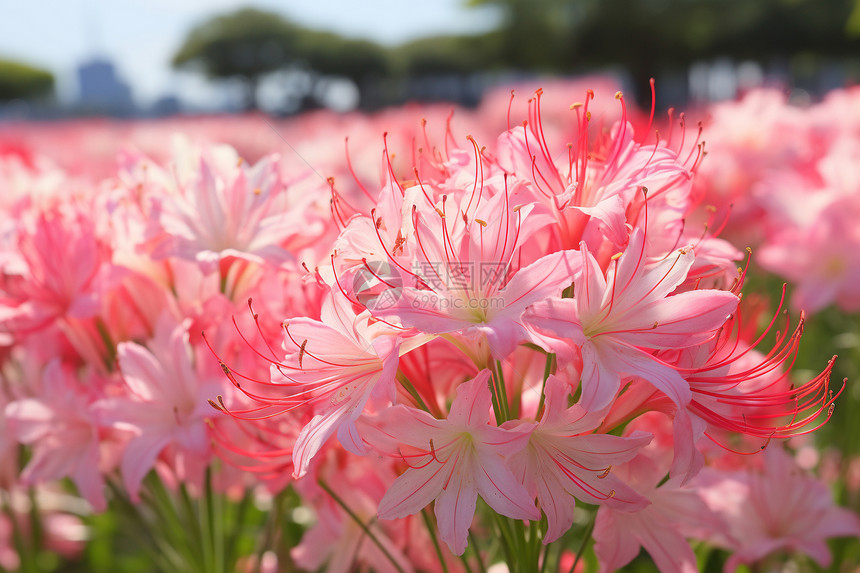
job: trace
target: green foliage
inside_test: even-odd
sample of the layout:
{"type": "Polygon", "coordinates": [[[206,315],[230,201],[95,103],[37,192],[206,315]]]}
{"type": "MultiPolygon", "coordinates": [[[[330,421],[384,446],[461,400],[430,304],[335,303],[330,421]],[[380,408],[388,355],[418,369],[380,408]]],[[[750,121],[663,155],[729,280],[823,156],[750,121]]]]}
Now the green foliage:
{"type": "Polygon", "coordinates": [[[388,65],[385,51],[374,42],[343,38],[336,34],[307,29],[293,23],[276,13],[246,8],[233,13],[216,17],[194,28],[172,60],[175,67],[201,66],[210,77],[239,77],[254,78],[265,73],[289,67],[298,67],[323,74],[336,75],[359,79],[367,75],[385,73],[388,65]]]}
{"type": "Polygon", "coordinates": [[[54,83],[54,77],[50,72],[13,61],[0,59],[0,101],[7,101],[17,99],[27,99],[35,97],[47,96],[53,93],[54,83]]]}
{"type": "Polygon", "coordinates": [[[202,70],[209,78],[240,78],[248,83],[249,105],[254,105],[253,97],[256,84],[264,74],[285,69],[298,69],[309,73],[315,78],[326,76],[343,76],[360,85],[366,78],[384,76],[389,70],[388,56],[385,50],[371,41],[343,38],[336,34],[303,28],[276,13],[247,8],[232,13],[215,17],[195,27],[173,58],[174,67],[202,70]]]}
{"type": "Polygon", "coordinates": [[[442,36],[417,39],[397,48],[393,54],[398,70],[402,73],[413,75],[456,73],[467,74],[503,67],[501,50],[503,39],[501,32],[492,32],[487,34],[472,36],[442,36]]]}
{"type": "Polygon", "coordinates": [[[467,4],[497,6],[503,13],[502,58],[516,68],[569,72],[595,65],[618,64],[627,66],[635,77],[654,75],[662,68],[681,68],[697,60],[724,56],[762,60],[773,57],[789,57],[800,54],[853,57],[857,52],[860,29],[860,3],[854,0],[674,0],[470,0],[467,4]]]}
{"type": "Polygon", "coordinates": [[[173,58],[173,66],[178,67],[200,66],[210,77],[229,77],[238,76],[251,79],[268,72],[280,69],[296,50],[298,27],[274,13],[247,8],[230,14],[218,16],[195,27],[173,58]]]}
{"type": "Polygon", "coordinates": [[[846,32],[849,37],[854,38],[860,37],[860,0],[855,0],[854,6],[846,23],[846,32]]]}
{"type": "Polygon", "coordinates": [[[386,75],[389,65],[386,51],[378,45],[369,41],[343,38],[333,33],[305,30],[298,35],[297,58],[305,68],[322,74],[347,77],[359,84],[365,77],[386,75]]]}

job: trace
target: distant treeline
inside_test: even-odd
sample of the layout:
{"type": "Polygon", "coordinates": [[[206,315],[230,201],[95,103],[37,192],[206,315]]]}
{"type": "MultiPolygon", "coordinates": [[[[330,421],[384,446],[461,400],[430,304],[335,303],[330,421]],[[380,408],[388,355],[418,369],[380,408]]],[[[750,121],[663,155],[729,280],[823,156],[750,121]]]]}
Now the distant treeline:
{"type": "MultiPolygon", "coordinates": [[[[478,73],[512,72],[573,74],[607,66],[617,66],[629,73],[634,85],[645,86],[650,76],[688,69],[694,62],[721,57],[765,63],[776,58],[788,60],[800,57],[807,63],[830,57],[852,62],[860,57],[860,0],[467,0],[470,6],[493,6],[501,15],[499,28],[484,34],[422,38],[396,47],[386,47],[369,40],[349,38],[301,26],[278,14],[248,7],[212,18],[193,28],[171,62],[177,68],[199,71],[212,79],[232,78],[244,82],[247,107],[257,107],[258,84],[270,73],[287,69],[302,74],[305,87],[303,108],[314,106],[318,82],[336,77],[350,79],[359,89],[361,106],[366,109],[399,103],[406,91],[386,88],[433,76],[468,78],[478,73]]],[[[0,60],[0,101],[40,96],[53,91],[53,79],[49,72],[0,60]]]]}
{"type": "Polygon", "coordinates": [[[662,72],[687,69],[693,62],[718,57],[764,61],[772,58],[813,57],[855,58],[859,53],[860,14],[853,14],[857,0],[470,0],[469,5],[494,6],[502,15],[500,27],[481,35],[428,37],[390,48],[365,40],[352,39],[300,26],[279,15],[250,8],[212,18],[193,29],[173,60],[175,67],[199,69],[211,78],[240,78],[246,83],[248,107],[255,106],[256,85],[265,74],[285,68],[303,70],[315,78],[337,76],[351,79],[362,93],[362,108],[390,104],[376,88],[380,80],[507,71],[539,72],[569,74],[609,65],[624,67],[636,85],[647,85],[648,78],[662,72]]]}

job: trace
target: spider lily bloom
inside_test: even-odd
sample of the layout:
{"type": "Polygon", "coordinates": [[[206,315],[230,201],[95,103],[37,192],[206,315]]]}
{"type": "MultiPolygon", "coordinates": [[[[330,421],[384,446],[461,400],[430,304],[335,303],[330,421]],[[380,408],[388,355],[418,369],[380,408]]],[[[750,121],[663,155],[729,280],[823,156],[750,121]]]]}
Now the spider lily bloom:
{"type": "Polygon", "coordinates": [[[860,520],[854,512],[835,506],[829,488],[800,469],[789,454],[781,448],[773,447],[764,452],[763,471],[754,471],[721,473],[707,470],[695,481],[700,495],[712,510],[727,522],[729,530],[710,537],[713,542],[733,552],[723,568],[726,573],[736,570],[742,564],[753,564],[776,552],[785,551],[806,553],[823,568],[831,566],[832,556],[825,540],[835,537],[860,537],[860,520]]]}
{"type": "MultiPolygon", "coordinates": [[[[760,441],[763,449],[773,439],[783,439],[812,432],[828,421],[833,412],[835,400],[845,387],[844,382],[835,394],[830,387],[830,379],[836,356],[831,358],[824,370],[804,383],[795,385],[789,378],[802,335],[804,320],[803,314],[791,333],[789,318],[777,336],[772,349],[765,355],[754,350],[772,328],[779,313],[778,307],[768,328],[749,345],[741,340],[739,316],[735,316],[725,325],[716,338],[699,347],[681,350],[676,361],[693,394],[686,412],[690,419],[690,431],[684,428],[688,423],[681,417],[682,427],[675,423],[676,461],[673,465],[676,473],[688,462],[676,453],[684,451],[696,458],[702,458],[693,443],[704,435],[719,444],[720,436],[727,433],[744,435],[760,441]]],[[[702,460],[690,459],[689,464],[699,468],[702,460]]]]}
{"type": "Polygon", "coordinates": [[[564,149],[563,158],[552,152],[545,137],[541,117],[541,89],[530,102],[529,120],[502,135],[499,142],[499,161],[504,168],[529,181],[557,219],[557,231],[562,248],[574,248],[585,236],[587,230],[599,231],[598,239],[604,236],[617,246],[622,246],[627,237],[626,211],[638,191],[644,187],[650,190],[650,196],[655,197],[667,191],[681,189],[688,193],[691,183],[691,173],[677,153],[664,145],[656,144],[646,146],[634,140],[633,128],[627,121],[626,107],[621,91],[616,94],[622,106],[622,118],[611,131],[593,142],[589,141],[589,124],[591,116],[588,107],[595,94],[589,90],[584,104],[572,106],[577,112],[578,126],[574,141],[564,149]]]}
{"type": "Polygon", "coordinates": [[[844,388],[844,383],[835,396],[830,387],[830,378],[835,360],[835,355],[822,372],[805,383],[796,385],[788,379],[799,345],[803,329],[804,319],[802,315],[796,327],[789,335],[789,322],[786,318],[785,329],[778,333],[772,349],[765,355],[752,350],[767,334],[774,322],[751,344],[743,343],[735,329],[736,319],[730,321],[715,340],[698,349],[685,349],[678,363],[693,392],[693,398],[688,407],[690,413],[702,419],[712,428],[743,434],[765,440],[791,437],[808,433],[818,428],[825,421],[820,419],[823,414],[829,419],[835,399],[844,388]]]}
{"type": "Polygon", "coordinates": [[[611,402],[619,390],[622,377],[633,376],[647,380],[682,408],[691,398],[690,386],[675,369],[650,353],[649,349],[682,348],[701,343],[713,337],[737,306],[738,297],[729,292],[713,290],[697,290],[670,295],[685,279],[694,259],[693,251],[683,248],[650,265],[644,259],[644,233],[638,229],[633,232],[628,247],[609,269],[606,277],[584,243],[581,247],[582,262],[573,299],[551,299],[536,303],[525,317],[525,322],[538,332],[535,341],[562,356],[571,354],[566,342],[552,336],[572,340],[580,349],[582,361],[582,406],[589,411],[603,408],[611,402]]]}
{"type": "Polygon", "coordinates": [[[202,471],[211,456],[210,438],[206,420],[212,411],[207,402],[207,397],[221,392],[222,384],[217,378],[202,379],[192,360],[188,331],[188,321],[177,325],[169,315],[163,314],[157,322],[153,339],[148,342],[146,347],[130,341],[118,344],[117,353],[120,370],[128,392],[127,396],[106,397],[95,405],[105,423],[133,433],[123,452],[121,468],[125,487],[132,498],[136,498],[142,481],[161,454],[169,449],[180,479],[194,479],[202,477],[202,471]]]}
{"type": "Polygon", "coordinates": [[[520,248],[532,233],[551,221],[531,204],[512,204],[524,189],[522,183],[505,177],[480,181],[481,189],[472,194],[464,194],[459,204],[445,195],[438,206],[420,202],[413,209],[414,255],[408,280],[414,285],[405,284],[397,300],[369,307],[374,316],[398,319],[402,325],[430,334],[454,333],[466,336],[477,334],[486,336],[493,358],[502,359],[527,337],[519,321],[526,306],[559,293],[569,285],[579,262],[579,255],[574,251],[554,252],[519,269],[520,248]]]}
{"type": "Polygon", "coordinates": [[[671,472],[673,476],[685,474],[685,481],[695,475],[704,464],[702,453],[696,448],[696,441],[705,436],[724,448],[734,451],[732,447],[722,443],[727,435],[744,435],[765,446],[773,439],[783,439],[810,433],[826,423],[832,414],[835,400],[844,388],[844,383],[835,394],[830,387],[830,379],[835,357],[831,359],[821,373],[802,384],[792,384],[789,378],[801,338],[804,321],[803,315],[792,332],[789,317],[766,355],[755,350],[774,326],[782,308],[782,300],[767,328],[751,342],[745,342],[740,310],[721,328],[716,337],[698,346],[660,353],[660,358],[677,366],[679,372],[689,385],[692,392],[692,399],[683,410],[667,405],[663,396],[641,385],[633,385],[615,403],[604,426],[609,429],[623,422],[631,413],[651,409],[666,411],[674,416],[674,442],[675,456],[671,472]]]}
{"type": "MultiPolygon", "coordinates": [[[[791,301],[794,308],[816,313],[832,304],[847,312],[857,312],[860,308],[860,298],[856,286],[860,280],[860,239],[857,232],[856,221],[860,214],[859,185],[855,185],[848,196],[841,196],[834,191],[829,192],[829,203],[817,213],[812,221],[806,221],[802,224],[782,225],[778,231],[771,233],[760,252],[759,261],[766,270],[780,275],[796,285],[791,301]]],[[[806,196],[800,196],[794,201],[812,211],[808,205],[812,201],[806,196]]]]}
{"type": "Polygon", "coordinates": [[[0,253],[0,335],[5,331],[13,335],[26,334],[45,327],[59,318],[84,319],[93,317],[100,310],[99,298],[109,270],[110,250],[96,235],[95,222],[84,211],[82,207],[64,206],[47,209],[31,218],[26,216],[20,225],[16,251],[0,253]]]}
{"type": "Polygon", "coordinates": [[[636,512],[621,512],[607,505],[601,506],[595,519],[594,537],[595,543],[594,548],[600,564],[600,572],[609,572],[618,570],[634,559],[643,547],[648,552],[661,572],[695,573],[699,569],[696,565],[696,556],[685,536],[704,537],[708,535],[725,534],[728,530],[725,523],[707,507],[694,489],[680,487],[680,479],[673,479],[660,483],[665,475],[665,469],[642,452],[634,459],[615,469],[620,477],[649,501],[649,505],[636,512]]]}
{"type": "Polygon", "coordinates": [[[323,303],[320,320],[305,318],[288,319],[284,324],[284,348],[287,354],[282,361],[271,360],[271,380],[265,382],[245,378],[250,384],[237,382],[235,373],[224,367],[231,381],[255,406],[245,410],[230,411],[221,407],[226,413],[238,418],[254,419],[307,408],[314,416],[300,432],[293,450],[294,477],[303,477],[308,471],[310,462],[334,433],[346,449],[358,455],[365,453],[364,443],[354,424],[370,400],[374,405],[392,403],[395,398],[395,379],[400,353],[427,340],[416,337],[411,338],[408,344],[401,347],[400,331],[383,322],[374,320],[367,311],[356,315],[349,300],[333,289],[323,303]]]}
{"type": "Polygon", "coordinates": [[[384,302],[396,297],[405,277],[409,277],[414,244],[411,218],[411,209],[421,192],[415,187],[405,189],[389,180],[380,191],[375,208],[370,210],[370,216],[356,215],[343,222],[341,212],[336,209],[340,202],[334,194],[332,204],[335,220],[343,227],[334,243],[331,256],[331,273],[326,266],[319,270],[327,275],[325,281],[338,287],[347,297],[361,306],[373,306],[378,303],[374,299],[381,296],[384,302]]]}
{"type": "Polygon", "coordinates": [[[26,484],[32,484],[69,477],[73,481],[81,495],[98,511],[104,511],[107,507],[103,490],[104,482],[100,468],[100,429],[92,409],[92,398],[84,384],[80,383],[72,369],[61,364],[59,360],[53,360],[46,367],[42,376],[42,388],[38,396],[14,401],[6,405],[5,413],[7,428],[17,441],[33,446],[33,455],[22,474],[22,481],[26,484]]]}
{"type": "Polygon", "coordinates": [[[573,522],[575,498],[597,505],[606,505],[622,511],[635,511],[647,506],[647,501],[612,473],[611,466],[631,460],[642,447],[651,441],[652,435],[642,432],[637,432],[628,437],[591,433],[600,423],[604,412],[587,412],[577,404],[567,409],[569,385],[551,374],[545,385],[546,402],[542,418],[531,432],[527,447],[512,455],[509,463],[514,473],[533,495],[537,495],[541,508],[547,517],[548,527],[543,542],[547,544],[557,539],[569,529],[573,522]]]}
{"type": "Polygon", "coordinates": [[[478,494],[497,513],[516,519],[538,520],[541,516],[530,495],[505,464],[505,458],[527,446],[530,428],[522,427],[515,430],[503,429],[490,424],[491,395],[488,386],[490,371],[484,370],[473,379],[459,386],[446,420],[435,419],[426,412],[401,405],[396,406],[377,418],[366,422],[368,442],[382,452],[393,457],[401,457],[409,467],[390,487],[380,502],[378,511],[380,519],[398,519],[418,512],[435,499],[435,511],[441,538],[455,554],[460,555],[466,550],[468,531],[475,513],[478,494]]]}
{"type": "Polygon", "coordinates": [[[283,263],[293,259],[286,247],[288,242],[301,236],[314,237],[322,233],[321,221],[307,219],[308,210],[288,199],[278,171],[277,156],[266,157],[253,166],[248,166],[231,148],[225,146],[203,150],[196,169],[188,169],[186,180],[177,181],[177,190],[158,198],[153,205],[151,236],[154,260],[173,256],[198,262],[206,273],[215,272],[221,260],[231,257],[257,262],[283,263]]]}

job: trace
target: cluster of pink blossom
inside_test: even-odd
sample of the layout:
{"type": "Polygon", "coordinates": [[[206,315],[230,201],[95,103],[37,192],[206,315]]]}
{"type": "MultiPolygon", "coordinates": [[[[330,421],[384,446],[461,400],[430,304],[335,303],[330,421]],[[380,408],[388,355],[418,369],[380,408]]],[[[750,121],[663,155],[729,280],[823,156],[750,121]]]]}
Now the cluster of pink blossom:
{"type": "MultiPolygon", "coordinates": [[[[221,491],[241,492],[261,484],[273,492],[292,486],[316,518],[290,556],[300,568],[348,572],[356,562],[377,571],[465,571],[490,559],[504,559],[511,570],[537,570],[549,543],[565,539],[578,517],[577,501],[592,510],[595,551],[603,571],[615,570],[646,550],[663,572],[697,570],[690,538],[730,551],[726,569],[783,551],[801,551],[826,566],[828,537],[860,535],[860,519],[833,504],[828,489],[798,468],[782,441],[811,432],[829,419],[843,383],[831,383],[832,358],[822,357],[823,372],[803,382],[789,377],[804,322],[744,301],[745,255],[713,232],[719,215],[705,209],[693,186],[704,155],[699,139],[654,137],[650,121],[633,129],[620,92],[608,100],[618,122],[597,121],[593,92],[549,123],[539,90],[519,119],[516,98],[498,129],[469,113],[470,136],[460,136],[446,109],[403,110],[347,122],[325,114],[302,120],[297,156],[244,158],[231,147],[174,138],[172,153],[122,152],[113,176],[100,180],[68,172],[18,149],[0,156],[0,261],[0,466],[9,485],[41,486],[67,477],[97,512],[107,508],[106,487],[137,502],[153,469],[163,483],[201,491],[210,477],[221,491]],[[18,472],[21,444],[32,453],[18,472]],[[688,222],[711,215],[700,228],[688,222]]],[[[778,261],[776,241],[766,261],[778,261]]]]}
{"type": "Polygon", "coordinates": [[[805,107],[790,104],[786,95],[778,90],[754,90],[738,101],[716,105],[710,111],[711,119],[706,128],[709,157],[702,165],[697,184],[706,201],[726,212],[730,211],[726,232],[740,240],[759,246],[754,259],[767,270],[787,279],[796,287],[792,299],[793,308],[814,312],[832,304],[848,312],[860,311],[860,235],[854,222],[860,211],[860,181],[856,167],[860,152],[860,89],[834,90],[819,103],[805,107]]]}

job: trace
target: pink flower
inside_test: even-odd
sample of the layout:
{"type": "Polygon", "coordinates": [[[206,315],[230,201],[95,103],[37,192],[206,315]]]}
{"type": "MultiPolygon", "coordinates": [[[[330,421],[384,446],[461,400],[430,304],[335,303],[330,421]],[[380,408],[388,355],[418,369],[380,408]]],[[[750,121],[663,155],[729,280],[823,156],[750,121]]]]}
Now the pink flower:
{"type": "Polygon", "coordinates": [[[210,437],[205,419],[213,413],[207,399],[222,392],[222,384],[219,379],[202,377],[193,363],[186,323],[177,324],[166,313],[158,321],[153,339],[144,346],[131,342],[120,343],[117,350],[119,366],[128,392],[126,396],[108,397],[100,400],[97,406],[105,423],[133,433],[123,452],[121,467],[125,487],[132,497],[136,498],[142,481],[162,453],[169,448],[173,461],[172,466],[182,480],[199,478],[211,455],[210,437]]]}
{"type": "Polygon", "coordinates": [[[607,418],[606,427],[613,428],[643,411],[658,410],[674,416],[674,460],[670,475],[691,478],[705,465],[698,441],[705,436],[730,451],[737,451],[740,447],[734,439],[740,435],[751,438],[747,450],[757,451],[774,439],[783,439],[812,432],[826,422],[832,413],[834,401],[843,390],[831,391],[830,380],[834,359],[830,360],[823,372],[802,384],[792,384],[789,378],[801,338],[804,321],[803,316],[792,332],[788,316],[778,333],[773,346],[765,355],[755,349],[775,325],[782,306],[781,302],[765,331],[750,341],[749,324],[757,324],[758,312],[741,322],[741,308],[727,321],[714,338],[694,347],[664,351],[658,354],[659,358],[676,366],[692,390],[692,399],[684,409],[668,402],[665,396],[644,384],[634,383],[616,400],[607,418]]]}
{"type": "Polygon", "coordinates": [[[644,259],[644,233],[635,229],[626,250],[605,276],[596,261],[583,242],[581,270],[575,282],[576,288],[573,299],[551,299],[536,303],[524,319],[538,334],[536,341],[562,356],[571,354],[567,343],[540,333],[547,332],[555,336],[572,340],[580,348],[583,364],[581,405],[588,410],[599,409],[609,404],[619,390],[622,377],[635,376],[647,380],[681,407],[692,398],[689,386],[675,369],[653,356],[648,349],[682,348],[709,340],[735,309],[739,298],[729,292],[710,290],[691,291],[670,295],[684,280],[695,256],[690,249],[682,249],[649,265],[644,259]]]}
{"type": "Polygon", "coordinates": [[[628,123],[626,108],[621,91],[615,94],[621,105],[621,119],[611,130],[591,141],[589,137],[593,91],[588,90],[584,104],[575,105],[578,122],[569,145],[554,151],[545,136],[541,104],[543,90],[538,90],[535,97],[530,100],[529,120],[521,126],[502,134],[499,144],[499,162],[507,170],[530,182],[541,201],[545,203],[556,218],[555,232],[562,248],[574,248],[584,239],[597,245],[605,238],[617,246],[623,245],[627,237],[626,211],[643,187],[648,189],[652,198],[670,190],[688,193],[691,183],[691,173],[675,151],[663,145],[645,145],[634,140],[633,127],[628,123]]]}
{"type": "Polygon", "coordinates": [[[832,414],[834,401],[841,394],[844,384],[834,393],[830,380],[836,356],[831,358],[822,372],[801,384],[795,384],[790,380],[791,368],[795,362],[805,320],[803,315],[792,332],[788,318],[778,331],[773,347],[765,354],[754,349],[775,325],[779,312],[778,308],[767,329],[752,342],[743,341],[742,326],[737,315],[728,322],[715,339],[699,347],[681,350],[678,361],[694,395],[688,407],[689,414],[706,424],[712,439],[723,432],[746,435],[761,440],[765,446],[772,438],[787,438],[812,432],[826,422],[832,414]]]}
{"type": "Polygon", "coordinates": [[[679,479],[671,479],[657,487],[666,472],[643,453],[617,470],[618,475],[651,502],[648,506],[636,512],[620,512],[606,505],[598,510],[594,531],[595,549],[600,565],[600,572],[609,572],[618,570],[637,556],[642,547],[648,552],[661,572],[692,573],[698,571],[696,557],[684,535],[700,537],[706,533],[727,531],[725,524],[709,510],[693,489],[681,488],[679,479]]]}
{"type": "Polygon", "coordinates": [[[545,385],[546,401],[542,418],[530,435],[527,447],[511,456],[509,464],[514,473],[531,493],[536,494],[542,510],[547,515],[548,527],[543,543],[556,541],[573,523],[574,497],[593,504],[605,505],[621,511],[636,511],[646,506],[648,502],[610,471],[613,465],[620,464],[634,457],[639,449],[650,442],[651,435],[641,432],[625,437],[590,433],[601,423],[603,412],[589,413],[577,404],[567,409],[569,385],[551,374],[545,385]]]}
{"type": "Polygon", "coordinates": [[[100,469],[100,431],[93,412],[91,395],[70,369],[63,366],[57,359],[48,364],[42,376],[42,388],[39,396],[13,401],[6,406],[5,413],[9,430],[19,442],[33,446],[33,456],[23,471],[22,480],[26,483],[33,484],[70,477],[82,495],[98,512],[107,508],[103,490],[104,482],[100,469]]]}
{"type": "MultiPolygon", "coordinates": [[[[813,220],[804,225],[783,224],[782,229],[772,234],[760,252],[759,261],[765,269],[783,276],[797,285],[792,298],[792,307],[814,313],[834,303],[845,311],[856,312],[860,307],[860,295],[857,287],[860,277],[860,235],[857,229],[856,221],[860,215],[860,201],[857,197],[860,186],[856,186],[848,196],[833,195],[813,220]]],[[[806,205],[806,198],[801,197],[794,199],[798,204],[806,205]]]]}
{"type": "MultiPolygon", "coordinates": [[[[320,320],[305,318],[290,319],[284,323],[284,348],[287,354],[283,361],[271,360],[271,381],[252,380],[246,377],[247,382],[238,383],[234,374],[227,371],[233,382],[252,402],[253,406],[246,410],[226,412],[236,417],[255,419],[262,413],[273,415],[305,408],[313,417],[304,427],[296,440],[293,452],[294,476],[302,478],[308,471],[310,462],[335,432],[341,444],[350,451],[359,455],[365,453],[365,446],[354,423],[370,400],[376,405],[389,404],[395,399],[395,378],[401,346],[399,332],[383,322],[375,321],[366,311],[357,316],[349,301],[335,290],[324,301],[320,320]]],[[[421,344],[416,338],[413,343],[421,344]]]]}
{"type": "Polygon", "coordinates": [[[488,383],[490,372],[485,370],[472,380],[460,385],[447,419],[439,421],[423,411],[397,405],[372,422],[367,434],[368,442],[391,456],[401,456],[410,466],[392,485],[380,502],[378,511],[380,519],[397,519],[419,512],[433,500],[441,538],[456,555],[465,552],[468,531],[474,515],[478,494],[496,512],[515,519],[539,520],[540,515],[530,495],[505,464],[505,458],[525,447],[529,435],[528,428],[513,430],[503,429],[489,424],[491,399],[488,383]]]}
{"type": "Polygon", "coordinates": [[[833,537],[860,537],[860,520],[856,514],[846,509],[836,507],[826,486],[798,468],[789,454],[779,447],[771,447],[762,454],[765,458],[762,472],[703,473],[698,481],[701,495],[710,508],[723,518],[729,525],[728,534],[714,536],[713,541],[733,551],[723,570],[727,573],[734,571],[742,564],[754,564],[772,553],[782,550],[801,552],[810,556],[822,567],[829,567],[832,559],[826,540],[833,537]]]}
{"type": "Polygon", "coordinates": [[[95,222],[78,206],[50,208],[31,217],[25,216],[18,233],[17,251],[0,253],[0,333],[7,332],[18,335],[43,328],[55,320],[61,318],[83,319],[93,317],[99,310],[101,290],[105,287],[107,263],[110,257],[109,248],[95,235],[95,222]]]}
{"type": "Polygon", "coordinates": [[[493,357],[501,359],[510,354],[518,343],[527,338],[519,321],[526,306],[559,293],[569,285],[580,258],[575,251],[564,251],[548,254],[520,268],[521,248],[528,237],[550,221],[547,216],[521,200],[522,182],[495,177],[475,182],[480,191],[450,199],[446,194],[438,206],[419,201],[412,213],[413,255],[398,299],[379,302],[369,307],[375,316],[398,319],[403,325],[430,334],[456,333],[465,336],[479,334],[486,337],[493,357]]]}
{"type": "Polygon", "coordinates": [[[156,260],[174,256],[198,262],[206,273],[215,271],[223,258],[232,257],[258,262],[268,261],[276,264],[291,261],[292,255],[286,248],[289,242],[302,236],[313,237],[323,232],[320,220],[306,218],[305,205],[289,201],[278,171],[277,156],[270,156],[250,167],[230,147],[213,147],[202,150],[199,158],[179,156],[179,179],[175,193],[158,194],[153,212],[157,222],[151,232],[155,247],[152,255],[156,260]]]}

